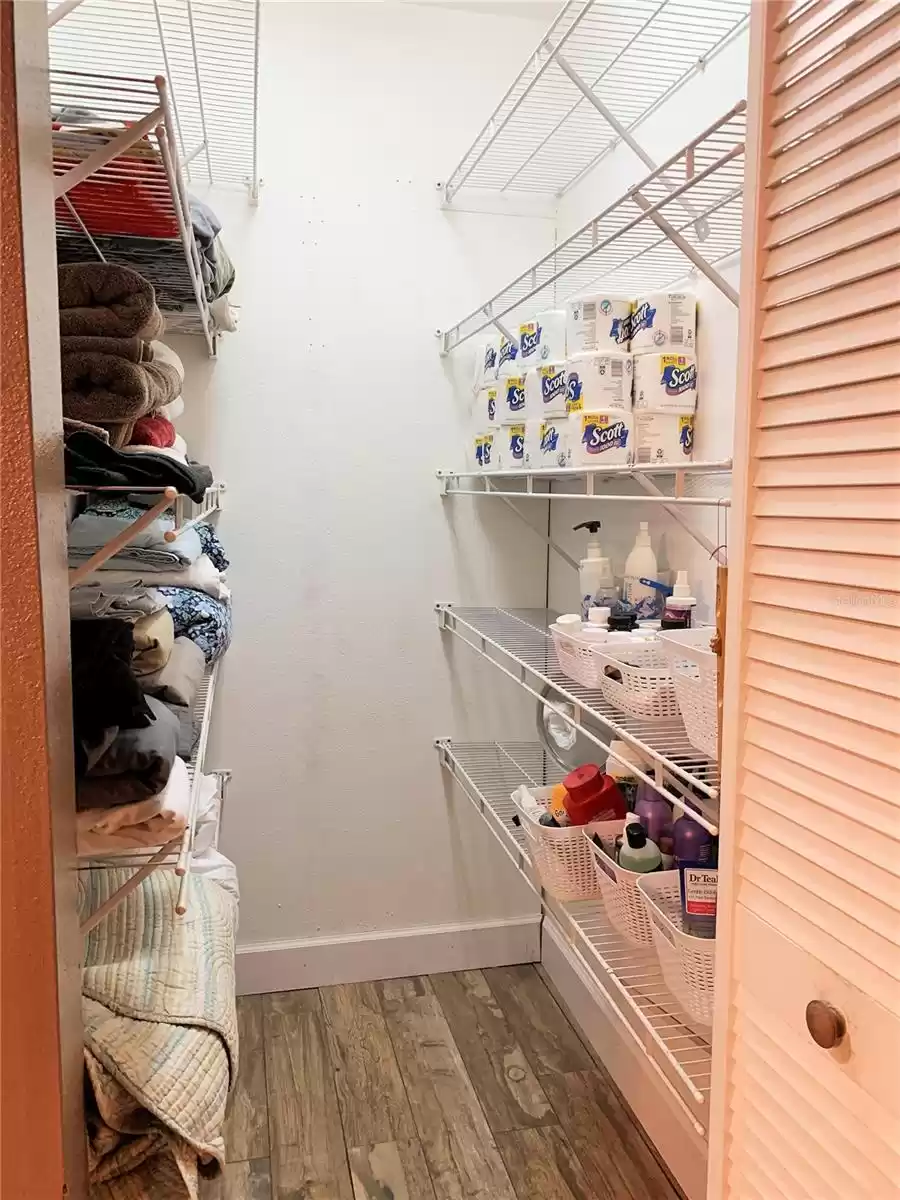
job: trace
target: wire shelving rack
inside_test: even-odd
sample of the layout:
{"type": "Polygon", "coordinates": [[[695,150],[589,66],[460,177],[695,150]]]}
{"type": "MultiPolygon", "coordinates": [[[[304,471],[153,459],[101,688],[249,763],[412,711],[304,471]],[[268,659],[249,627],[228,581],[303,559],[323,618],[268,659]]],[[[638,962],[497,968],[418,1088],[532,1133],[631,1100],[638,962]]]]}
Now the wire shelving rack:
{"type": "Polygon", "coordinates": [[[622,140],[648,165],[654,165],[631,133],[748,26],[751,0],[572,0],[565,4],[532,54],[443,187],[447,202],[463,187],[503,193],[535,193],[560,196],[573,186],[622,140]]]}
{"type": "Polygon", "coordinates": [[[633,1040],[701,1136],[706,1136],[711,1064],[710,1032],[694,1027],[664,982],[655,951],[628,943],[611,925],[601,899],[561,903],[543,891],[528,856],[524,833],[511,822],[515,811],[510,795],[519,785],[546,786],[562,779],[562,771],[537,743],[459,743],[445,738],[435,742],[441,763],[478,810],[508,856],[537,895],[544,913],[554,921],[619,1019],[627,1037],[633,1040]]]}

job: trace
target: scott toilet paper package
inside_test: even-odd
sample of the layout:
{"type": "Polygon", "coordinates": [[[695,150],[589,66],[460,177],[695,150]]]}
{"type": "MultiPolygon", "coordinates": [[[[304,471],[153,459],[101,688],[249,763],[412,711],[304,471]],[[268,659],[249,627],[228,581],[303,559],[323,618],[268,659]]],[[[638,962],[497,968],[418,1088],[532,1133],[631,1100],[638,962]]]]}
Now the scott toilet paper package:
{"type": "Polygon", "coordinates": [[[650,410],[689,413],[695,410],[697,403],[697,364],[693,354],[651,353],[634,355],[634,406],[636,410],[650,410]]]}
{"type": "Polygon", "coordinates": [[[633,420],[631,412],[616,409],[585,411],[574,412],[568,417],[573,466],[601,467],[607,465],[629,465],[632,461],[632,440],[633,420]]]}
{"type": "Polygon", "coordinates": [[[502,413],[501,398],[505,382],[496,381],[480,389],[479,394],[477,420],[478,425],[483,428],[499,427],[502,413]]]}
{"type": "Polygon", "coordinates": [[[522,370],[553,360],[565,359],[566,353],[566,315],[564,310],[550,310],[538,314],[535,319],[523,322],[518,326],[519,346],[519,365],[522,370]]]}
{"type": "Polygon", "coordinates": [[[566,411],[566,380],[567,376],[565,360],[557,360],[530,369],[526,375],[526,392],[527,410],[531,416],[551,416],[564,415],[566,411]]]}
{"type": "Polygon", "coordinates": [[[571,453],[568,417],[562,416],[539,419],[531,419],[527,422],[526,437],[525,464],[528,469],[557,469],[571,465],[571,453]]]}
{"type": "Polygon", "coordinates": [[[696,298],[692,293],[659,292],[640,297],[636,300],[630,322],[631,336],[631,350],[636,353],[646,350],[671,350],[675,352],[694,351],[696,344],[696,298]]]}
{"type": "Polygon", "coordinates": [[[567,405],[570,412],[582,409],[594,409],[601,410],[609,408],[630,409],[632,404],[632,380],[633,372],[632,355],[622,352],[590,351],[570,356],[567,360],[567,405]]]}
{"type": "Polygon", "coordinates": [[[479,388],[497,378],[498,363],[501,338],[499,334],[488,337],[476,354],[476,387],[479,388]]]}
{"type": "Polygon", "coordinates": [[[602,293],[595,293],[570,300],[566,306],[566,339],[568,355],[594,350],[629,350],[631,299],[602,293]]]}
{"type": "Polygon", "coordinates": [[[500,381],[498,424],[505,424],[524,420],[526,416],[526,378],[523,374],[511,375],[500,381]]]}
{"type": "Polygon", "coordinates": [[[501,335],[497,355],[497,377],[502,379],[519,372],[519,346],[501,335]]]}
{"type": "Polygon", "coordinates": [[[501,431],[497,428],[476,433],[473,440],[475,464],[477,470],[497,470],[499,463],[499,443],[501,431]]]}
{"type": "Polygon", "coordinates": [[[527,428],[527,423],[523,421],[518,423],[508,424],[496,431],[499,444],[499,465],[502,470],[522,470],[525,466],[525,447],[527,428]]]}
{"type": "Polygon", "coordinates": [[[634,459],[637,464],[684,463],[691,461],[693,449],[694,415],[668,412],[634,411],[634,459]]]}

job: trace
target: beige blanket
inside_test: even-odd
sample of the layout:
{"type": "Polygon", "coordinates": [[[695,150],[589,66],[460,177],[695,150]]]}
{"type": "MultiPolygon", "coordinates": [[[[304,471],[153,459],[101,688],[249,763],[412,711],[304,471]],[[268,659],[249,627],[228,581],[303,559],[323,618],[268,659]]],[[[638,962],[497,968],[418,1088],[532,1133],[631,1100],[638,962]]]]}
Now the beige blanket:
{"type": "MultiPolygon", "coordinates": [[[[228,1093],[237,1069],[237,1039],[234,994],[234,900],[213,881],[192,878],[188,914],[179,918],[173,913],[179,882],[172,871],[156,871],[87,936],[83,980],[86,1073],[89,1086],[88,1123],[92,1200],[197,1200],[198,1176],[218,1174],[225,1157],[222,1130],[228,1093]]],[[[129,876],[127,869],[87,873],[84,911],[92,911],[129,876]]]]}

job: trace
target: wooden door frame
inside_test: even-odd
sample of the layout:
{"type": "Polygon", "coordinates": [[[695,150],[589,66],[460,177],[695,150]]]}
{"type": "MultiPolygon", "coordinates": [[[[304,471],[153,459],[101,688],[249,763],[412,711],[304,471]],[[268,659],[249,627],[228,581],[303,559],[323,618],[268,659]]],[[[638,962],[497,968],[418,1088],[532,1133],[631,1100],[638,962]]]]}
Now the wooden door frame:
{"type": "Polygon", "coordinates": [[[19,1200],[80,1200],[86,1193],[80,968],[81,941],[77,927],[65,503],[47,61],[47,21],[45,4],[0,0],[0,212],[0,573],[0,1083],[0,1194],[19,1200]]]}

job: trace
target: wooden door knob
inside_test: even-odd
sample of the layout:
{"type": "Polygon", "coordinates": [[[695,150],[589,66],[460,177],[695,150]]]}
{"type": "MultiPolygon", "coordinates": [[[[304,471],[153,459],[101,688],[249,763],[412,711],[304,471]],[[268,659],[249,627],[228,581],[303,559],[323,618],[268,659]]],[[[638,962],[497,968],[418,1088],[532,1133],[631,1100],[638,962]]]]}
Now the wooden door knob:
{"type": "Polygon", "coordinates": [[[831,1049],[840,1044],[846,1033],[847,1028],[844,1016],[838,1009],[823,1001],[813,1000],[806,1007],[806,1022],[808,1030],[814,1042],[823,1049],[831,1049]]]}

